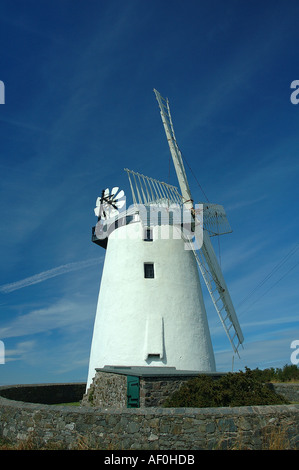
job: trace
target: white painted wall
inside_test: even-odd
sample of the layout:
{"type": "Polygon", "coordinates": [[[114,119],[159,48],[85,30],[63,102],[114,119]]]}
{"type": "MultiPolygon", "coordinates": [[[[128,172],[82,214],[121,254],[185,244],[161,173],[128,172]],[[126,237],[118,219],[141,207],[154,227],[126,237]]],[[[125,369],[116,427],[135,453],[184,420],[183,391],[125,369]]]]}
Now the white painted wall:
{"type": "Polygon", "coordinates": [[[158,226],[154,227],[154,242],[143,241],[143,228],[140,221],[114,230],[109,238],[101,282],[95,321],[90,357],[87,388],[88,388],[95,374],[95,368],[101,368],[106,365],[121,366],[162,366],[175,367],[180,370],[215,371],[215,363],[196,261],[192,251],[184,249],[183,239],[161,239],[158,226]],[[154,262],[155,279],[144,279],[144,262],[154,262]],[[159,354],[161,358],[149,359],[148,354],[159,354]]]}

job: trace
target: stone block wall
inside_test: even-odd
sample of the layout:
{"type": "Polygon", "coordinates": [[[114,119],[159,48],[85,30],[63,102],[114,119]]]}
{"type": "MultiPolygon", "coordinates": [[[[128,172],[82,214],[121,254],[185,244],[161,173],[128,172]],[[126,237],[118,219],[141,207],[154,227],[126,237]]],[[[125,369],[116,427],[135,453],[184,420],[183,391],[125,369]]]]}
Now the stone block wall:
{"type": "Polygon", "coordinates": [[[190,380],[190,377],[186,376],[173,377],[144,377],[140,379],[140,407],[158,407],[162,406],[165,401],[165,399],[178,390],[185,381],[190,380]]]}
{"type": "MultiPolygon", "coordinates": [[[[127,407],[127,380],[126,373],[112,372],[108,372],[101,370],[97,370],[95,376],[89,389],[84,397],[83,402],[84,406],[103,406],[119,408],[127,407]]],[[[183,383],[195,377],[197,374],[190,375],[182,374],[168,375],[149,375],[139,376],[139,407],[159,407],[163,405],[166,399],[173,393],[180,388],[183,383]]],[[[215,381],[224,374],[219,373],[211,374],[215,381]]],[[[129,372],[134,375],[133,371],[129,372]]]]}
{"type": "MultiPolygon", "coordinates": [[[[89,389],[83,398],[82,404],[86,406],[103,407],[112,407],[121,409],[127,407],[127,378],[125,374],[103,372],[98,370],[89,389]]],[[[182,386],[182,384],[195,376],[186,375],[167,375],[163,376],[142,376],[139,378],[140,382],[139,391],[139,405],[141,408],[146,407],[162,407],[167,398],[182,386]]],[[[274,389],[277,393],[286,397],[289,402],[299,402],[299,384],[283,383],[275,383],[277,384],[268,383],[269,388],[274,389]]],[[[214,379],[221,377],[221,374],[217,375],[215,373],[214,379]]]]}
{"type": "Polygon", "coordinates": [[[86,387],[86,383],[73,383],[57,384],[52,384],[19,385],[15,385],[0,387],[0,396],[12,400],[32,403],[53,404],[76,402],[81,400],[86,387]]]}
{"type": "MultiPolygon", "coordinates": [[[[218,408],[150,408],[120,409],[82,406],[78,407],[27,403],[6,398],[12,393],[10,387],[0,387],[0,436],[13,442],[21,442],[30,439],[39,445],[56,444],[66,449],[82,447],[115,450],[186,450],[249,449],[256,450],[267,449],[273,441],[283,449],[299,449],[299,405],[288,405],[218,408]]],[[[28,387],[32,387],[35,397],[40,393],[38,401],[43,402],[43,394],[47,395],[46,385],[38,386],[24,386],[24,393],[28,398],[28,387]]],[[[68,389],[69,399],[73,401],[74,396],[69,385],[68,389]]],[[[20,398],[22,386],[18,386],[18,394],[20,398]]],[[[74,384],[74,389],[78,391],[78,384],[74,384]]],[[[59,397],[59,386],[55,385],[59,397]]],[[[51,389],[52,400],[56,400],[51,389]]]]}
{"type": "Polygon", "coordinates": [[[288,401],[293,402],[299,403],[299,384],[297,383],[272,383],[267,385],[273,389],[278,394],[280,394],[284,396],[288,401]]]}
{"type": "MultiPolygon", "coordinates": [[[[90,387],[87,392],[83,397],[82,404],[86,406],[123,408],[127,408],[127,376],[124,374],[112,373],[97,371],[90,387]]],[[[166,376],[162,377],[140,377],[140,388],[139,401],[140,407],[157,407],[162,406],[166,398],[180,387],[186,381],[190,379],[190,376],[166,376]]]]}
{"type": "Polygon", "coordinates": [[[87,406],[108,407],[123,408],[127,406],[127,378],[125,375],[97,372],[87,392],[83,397],[82,401],[82,405],[87,406]]]}

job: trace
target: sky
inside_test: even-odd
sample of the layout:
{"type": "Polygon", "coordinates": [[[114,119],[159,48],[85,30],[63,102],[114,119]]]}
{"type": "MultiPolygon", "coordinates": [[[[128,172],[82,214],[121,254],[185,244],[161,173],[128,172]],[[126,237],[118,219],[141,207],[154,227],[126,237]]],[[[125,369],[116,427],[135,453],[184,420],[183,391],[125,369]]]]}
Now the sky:
{"type": "Polygon", "coordinates": [[[1,213],[0,254],[0,343],[5,352],[5,363],[0,365],[0,384],[82,382],[87,380],[89,354],[105,250],[91,242],[91,230],[96,221],[94,210],[96,199],[105,187],[120,186],[130,200],[130,189],[124,167],[178,186],[153,88],[169,99],[177,141],[187,163],[186,170],[194,202],[217,202],[224,206],[233,232],[213,241],[246,340],[238,358],[233,352],[203,283],[204,295],[218,371],[242,370],[246,368],[282,367],[291,363],[292,342],[299,339],[299,256],[298,183],[299,179],[298,138],[299,108],[292,82],[299,79],[298,47],[299,39],[298,21],[299,5],[295,0],[235,0],[108,0],[1,0],[0,33],[0,79],[5,87],[5,103],[0,105],[0,207],[1,213]]]}

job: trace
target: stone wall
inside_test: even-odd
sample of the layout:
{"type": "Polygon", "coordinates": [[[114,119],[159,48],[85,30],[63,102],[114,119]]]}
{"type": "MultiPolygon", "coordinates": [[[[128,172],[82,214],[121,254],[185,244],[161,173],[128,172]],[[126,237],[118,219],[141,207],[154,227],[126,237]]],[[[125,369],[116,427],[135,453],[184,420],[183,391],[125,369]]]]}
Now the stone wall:
{"type": "MultiPolygon", "coordinates": [[[[116,373],[104,372],[101,370],[97,370],[91,385],[81,403],[86,406],[123,408],[127,408],[127,378],[125,373],[116,373]]],[[[146,407],[158,407],[162,406],[167,398],[180,388],[183,383],[194,377],[189,375],[165,375],[161,376],[139,376],[140,383],[139,388],[139,405],[141,408],[146,407]]],[[[288,401],[293,402],[299,402],[299,384],[285,383],[278,383],[274,384],[270,383],[266,384],[277,393],[285,396],[288,401]]],[[[210,375],[216,380],[222,376],[222,374],[210,375]]]]}
{"type": "Polygon", "coordinates": [[[140,407],[157,407],[162,406],[166,398],[168,397],[181,387],[182,384],[191,378],[187,376],[185,377],[165,377],[161,378],[157,377],[147,377],[141,378],[140,383],[140,407]]]}
{"type": "MultiPolygon", "coordinates": [[[[97,371],[93,380],[87,392],[83,397],[82,404],[86,406],[123,408],[127,408],[127,376],[123,374],[112,373],[97,371]]],[[[190,376],[182,377],[173,377],[140,377],[140,392],[139,397],[140,403],[140,407],[154,407],[161,406],[167,397],[180,387],[184,381],[189,380],[190,376]]]]}
{"type": "Polygon", "coordinates": [[[82,405],[87,406],[108,407],[123,408],[127,406],[127,377],[123,375],[108,373],[101,373],[97,372],[87,392],[83,397],[82,401],[82,405]]]}
{"type": "Polygon", "coordinates": [[[299,384],[297,383],[276,383],[272,384],[268,384],[268,386],[273,389],[278,394],[280,394],[284,396],[288,401],[293,402],[299,403],[299,384]]]}
{"type": "MultiPolygon", "coordinates": [[[[118,408],[127,407],[127,372],[109,372],[98,369],[92,382],[83,400],[83,404],[87,406],[106,406],[118,408]]],[[[166,398],[180,388],[183,383],[198,375],[195,372],[193,375],[181,374],[172,375],[168,374],[152,375],[139,375],[139,407],[158,407],[163,405],[166,398]]],[[[209,375],[216,380],[224,374],[221,373],[209,375]]],[[[133,368],[130,368],[130,373],[134,376],[133,368]]]]}
{"type": "MultiPolygon", "coordinates": [[[[110,409],[86,407],[76,407],[25,403],[4,398],[3,395],[8,396],[10,387],[0,387],[0,437],[16,441],[34,440],[38,445],[57,443],[67,449],[80,447],[116,450],[146,449],[153,450],[186,450],[215,449],[267,449],[274,438],[285,449],[299,449],[299,405],[262,406],[227,408],[210,408],[196,409],[190,408],[170,409],[162,408],[110,409]]],[[[46,386],[39,387],[32,385],[41,392],[46,386]]]]}
{"type": "Polygon", "coordinates": [[[33,403],[54,404],[76,402],[81,400],[86,387],[86,383],[66,383],[64,384],[46,384],[24,385],[15,385],[0,387],[0,396],[13,400],[33,403]]]}

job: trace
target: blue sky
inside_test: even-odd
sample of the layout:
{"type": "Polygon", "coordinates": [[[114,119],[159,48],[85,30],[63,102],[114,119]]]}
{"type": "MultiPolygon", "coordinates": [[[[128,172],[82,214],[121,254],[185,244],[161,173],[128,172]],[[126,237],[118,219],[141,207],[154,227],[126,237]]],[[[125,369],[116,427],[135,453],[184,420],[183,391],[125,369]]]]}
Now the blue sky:
{"type": "MultiPolygon", "coordinates": [[[[99,286],[105,251],[91,243],[91,228],[96,222],[93,210],[101,189],[118,185],[131,197],[125,167],[177,185],[172,162],[169,168],[169,152],[153,88],[169,98],[178,143],[193,172],[186,168],[193,197],[196,202],[206,201],[197,179],[209,200],[224,205],[234,233],[222,237],[215,245],[245,338],[241,359],[234,358],[234,369],[280,367],[290,362],[291,342],[299,339],[299,292],[298,188],[299,174],[298,143],[299,106],[291,103],[291,81],[299,79],[298,50],[298,21],[299,5],[297,1],[170,0],[75,0],[32,1],[2,0],[0,23],[0,79],[5,83],[5,104],[0,106],[0,206],[1,210],[0,337],[5,346],[5,364],[0,364],[0,384],[85,381],[87,377],[89,352],[99,286]]],[[[218,371],[232,370],[232,350],[203,285],[218,371]]]]}

